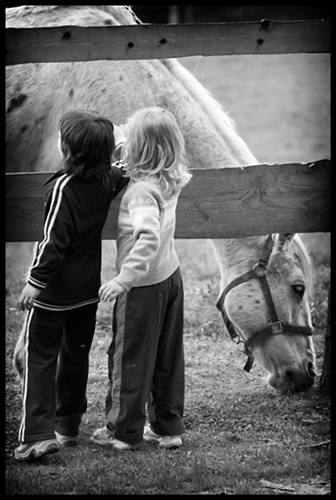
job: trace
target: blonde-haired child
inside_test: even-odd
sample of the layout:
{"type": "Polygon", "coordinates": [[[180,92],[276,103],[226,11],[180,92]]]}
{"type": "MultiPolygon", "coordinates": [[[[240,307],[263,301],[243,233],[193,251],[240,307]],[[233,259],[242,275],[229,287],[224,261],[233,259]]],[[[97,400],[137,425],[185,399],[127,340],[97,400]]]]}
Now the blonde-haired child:
{"type": "Polygon", "coordinates": [[[106,402],[107,426],[94,432],[92,440],[100,445],[109,445],[118,450],[130,450],[144,440],[158,442],[161,447],[177,447],[182,445],[184,396],[183,304],[183,286],[179,265],[179,260],[174,247],[176,209],[179,193],[191,178],[186,159],[184,139],[173,115],[167,110],[157,107],[138,110],[128,123],[128,137],[123,148],[123,154],[130,183],[121,201],[118,223],[116,276],[99,288],[102,301],[116,300],[113,315],[113,338],[108,351],[109,359],[109,386],[106,402]],[[148,401],[150,426],[145,429],[146,412],[145,407],[148,401]]]}

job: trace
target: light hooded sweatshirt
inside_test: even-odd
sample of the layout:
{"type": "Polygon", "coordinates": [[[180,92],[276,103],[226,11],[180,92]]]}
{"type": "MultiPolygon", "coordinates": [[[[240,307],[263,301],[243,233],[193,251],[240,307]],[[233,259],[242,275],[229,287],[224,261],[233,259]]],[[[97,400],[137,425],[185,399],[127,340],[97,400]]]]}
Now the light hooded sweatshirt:
{"type": "Polygon", "coordinates": [[[179,260],[174,247],[174,237],[178,194],[165,199],[157,186],[148,180],[131,181],[121,201],[118,222],[117,253],[116,269],[118,273],[114,280],[128,291],[133,287],[148,286],[164,281],[175,272],[179,265],[179,260]]]}

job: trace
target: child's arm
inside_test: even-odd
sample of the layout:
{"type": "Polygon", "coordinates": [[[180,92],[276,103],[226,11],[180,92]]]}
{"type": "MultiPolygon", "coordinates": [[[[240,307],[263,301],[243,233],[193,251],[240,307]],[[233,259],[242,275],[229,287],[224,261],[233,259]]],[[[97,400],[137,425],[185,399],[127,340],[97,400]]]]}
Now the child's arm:
{"type": "Polygon", "coordinates": [[[124,127],[119,126],[114,124],[114,132],[115,148],[112,157],[112,161],[114,162],[120,160],[121,156],[121,150],[123,145],[126,140],[126,136],[124,132],[124,127]]]}
{"type": "Polygon", "coordinates": [[[44,226],[44,235],[43,240],[38,244],[37,251],[28,278],[27,283],[40,291],[46,287],[49,281],[59,269],[63,261],[67,249],[72,237],[74,226],[68,202],[64,194],[64,183],[70,176],[61,176],[60,182],[56,182],[52,190],[48,191],[46,196],[44,226]]]}
{"type": "Polygon", "coordinates": [[[18,309],[23,311],[27,309],[29,310],[32,306],[35,299],[41,292],[42,291],[34,287],[29,284],[27,284],[22,291],[19,297],[17,305],[18,305],[18,309]]]}
{"type": "Polygon", "coordinates": [[[127,128],[124,127],[126,126],[122,126],[114,125],[114,132],[115,146],[116,148],[121,144],[125,142],[127,137],[126,138],[127,128]]]}
{"type": "Polygon", "coordinates": [[[128,208],[133,230],[134,245],[123,263],[118,275],[100,288],[99,294],[102,300],[112,300],[124,291],[130,290],[140,279],[148,273],[149,265],[158,252],[160,241],[160,213],[159,200],[156,195],[140,187],[132,198],[128,203],[128,208]]]}

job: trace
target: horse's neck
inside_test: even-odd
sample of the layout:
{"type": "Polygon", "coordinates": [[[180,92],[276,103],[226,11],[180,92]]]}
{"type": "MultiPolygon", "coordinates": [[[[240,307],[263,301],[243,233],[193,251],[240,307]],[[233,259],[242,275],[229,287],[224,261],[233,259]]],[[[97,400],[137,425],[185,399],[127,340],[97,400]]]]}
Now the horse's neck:
{"type": "Polygon", "coordinates": [[[212,243],[221,275],[221,285],[222,289],[231,281],[237,277],[252,269],[252,267],[260,258],[263,244],[265,237],[263,236],[257,236],[253,237],[234,239],[212,240],[212,243]]]}
{"type": "MultiPolygon", "coordinates": [[[[229,168],[258,163],[240,136],[236,132],[233,122],[227,115],[222,108],[211,96],[203,86],[177,60],[165,60],[163,61],[144,61],[138,71],[144,75],[138,80],[144,83],[149,90],[155,105],[166,107],[174,114],[185,138],[190,167],[206,169],[217,168],[229,168]]],[[[128,96],[131,102],[135,99],[140,90],[139,86],[130,85],[128,96]]]]}

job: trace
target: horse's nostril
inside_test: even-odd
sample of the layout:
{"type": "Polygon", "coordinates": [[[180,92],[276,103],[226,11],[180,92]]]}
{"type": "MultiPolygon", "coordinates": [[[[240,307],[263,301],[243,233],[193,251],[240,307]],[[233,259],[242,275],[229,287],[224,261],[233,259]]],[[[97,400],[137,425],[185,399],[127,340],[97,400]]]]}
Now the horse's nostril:
{"type": "Polygon", "coordinates": [[[293,381],[293,375],[292,371],[288,370],[286,370],[286,376],[289,381],[293,381]]]}
{"type": "Polygon", "coordinates": [[[308,367],[307,365],[308,373],[313,379],[316,375],[313,364],[312,362],[308,362],[308,367]]]}

